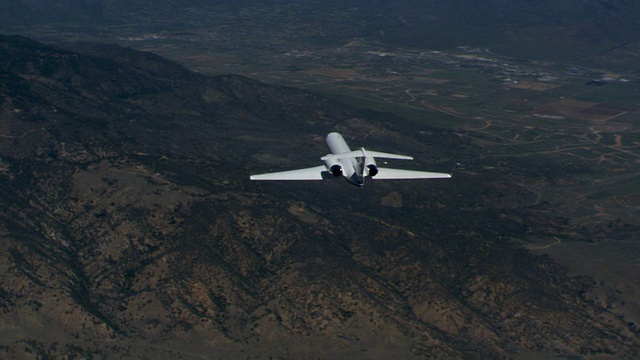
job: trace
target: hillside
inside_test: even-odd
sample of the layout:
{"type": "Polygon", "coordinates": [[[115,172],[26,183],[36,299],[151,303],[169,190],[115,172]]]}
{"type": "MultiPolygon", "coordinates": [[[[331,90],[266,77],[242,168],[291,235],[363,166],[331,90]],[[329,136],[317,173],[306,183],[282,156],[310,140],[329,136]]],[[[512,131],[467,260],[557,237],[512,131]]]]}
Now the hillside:
{"type": "MultiPolygon", "coordinates": [[[[14,36],[1,36],[0,41],[1,98],[0,149],[0,266],[3,278],[0,287],[0,353],[3,357],[76,355],[93,356],[175,358],[259,357],[390,358],[512,358],[516,356],[583,356],[597,354],[634,359],[640,352],[636,329],[585,296],[592,284],[590,279],[569,277],[566,270],[544,257],[535,256],[506,239],[524,235],[530,229],[516,217],[527,212],[516,207],[506,212],[500,199],[526,199],[532,195],[512,183],[539,179],[546,164],[533,163],[521,173],[510,173],[489,156],[477,161],[478,148],[459,134],[416,125],[390,115],[362,110],[295,89],[264,84],[241,76],[204,77],[152,54],[110,45],[76,44],[73,52],[14,36]],[[325,152],[324,134],[338,130],[355,145],[411,154],[421,159],[410,166],[448,172],[463,158],[467,168],[449,181],[396,183],[374,182],[359,190],[341,181],[321,183],[251,183],[248,174],[312,163],[325,152]]],[[[555,180],[588,170],[575,165],[548,177],[555,180]]],[[[562,220],[552,213],[537,221],[562,226],[562,220]]]]}
{"type": "MultiPolygon", "coordinates": [[[[8,0],[0,4],[0,31],[22,34],[30,33],[47,38],[53,29],[56,36],[119,35],[118,29],[136,24],[136,32],[148,30],[181,34],[198,30],[215,29],[221,25],[218,16],[224,19],[239,19],[239,23],[226,29],[224,37],[235,37],[251,30],[252,26],[274,28],[293,26],[296,30],[297,46],[317,41],[339,43],[361,38],[380,41],[389,45],[439,49],[450,49],[459,46],[487,47],[501,54],[529,59],[572,62],[602,66],[619,66],[636,69],[640,55],[633,45],[639,43],[638,31],[640,11],[635,0],[617,0],[515,1],[493,0],[480,2],[468,0],[449,1],[435,0],[362,1],[358,0],[338,1],[295,1],[287,0],[263,1],[141,0],[61,1],[29,0],[8,0]],[[625,58],[620,60],[620,51],[625,51],[625,58]]],[[[264,38],[262,43],[268,43],[274,39],[264,38]]]]}

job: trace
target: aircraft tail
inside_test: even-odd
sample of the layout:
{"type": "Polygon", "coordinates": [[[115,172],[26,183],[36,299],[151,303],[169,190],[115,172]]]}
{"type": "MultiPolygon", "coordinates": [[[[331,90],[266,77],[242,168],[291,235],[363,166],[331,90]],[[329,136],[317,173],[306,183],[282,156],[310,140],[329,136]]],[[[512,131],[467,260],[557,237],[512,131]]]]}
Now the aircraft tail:
{"type": "Polygon", "coordinates": [[[413,160],[413,157],[404,155],[388,153],[369,150],[364,151],[366,149],[362,148],[361,149],[349,152],[338,154],[329,154],[321,158],[321,160],[336,159],[352,158],[357,157],[362,157],[385,158],[390,159],[409,160],[413,160]]]}

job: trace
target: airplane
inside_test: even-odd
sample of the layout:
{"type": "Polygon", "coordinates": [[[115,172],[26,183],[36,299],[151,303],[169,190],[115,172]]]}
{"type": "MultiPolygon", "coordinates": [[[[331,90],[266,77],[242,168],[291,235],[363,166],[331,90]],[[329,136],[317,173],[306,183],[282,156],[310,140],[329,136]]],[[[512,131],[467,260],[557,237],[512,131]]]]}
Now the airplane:
{"type": "Polygon", "coordinates": [[[386,168],[377,166],[375,158],[397,159],[404,160],[413,160],[414,157],[368,150],[363,147],[358,150],[352,151],[342,136],[335,131],[327,135],[326,141],[331,153],[321,157],[324,165],[309,168],[287,171],[254,175],[249,176],[251,180],[319,180],[343,177],[351,184],[360,187],[364,186],[365,178],[369,177],[381,180],[404,179],[418,179],[451,178],[451,174],[386,168]]]}

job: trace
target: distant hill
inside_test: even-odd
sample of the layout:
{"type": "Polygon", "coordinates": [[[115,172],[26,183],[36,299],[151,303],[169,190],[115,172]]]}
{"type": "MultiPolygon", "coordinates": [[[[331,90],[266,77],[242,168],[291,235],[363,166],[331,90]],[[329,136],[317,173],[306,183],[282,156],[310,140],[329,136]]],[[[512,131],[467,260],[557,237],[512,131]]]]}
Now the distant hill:
{"type": "MultiPolygon", "coordinates": [[[[0,36],[0,270],[0,353],[3,358],[71,356],[133,358],[272,357],[389,358],[512,358],[522,355],[560,357],[608,354],[622,359],[640,356],[640,345],[630,326],[584,296],[590,280],[570,278],[564,269],[505,240],[528,230],[480,196],[518,190],[511,185],[517,175],[477,161],[476,148],[457,135],[407,123],[390,115],[365,111],[294,89],[268,85],[240,76],[204,77],[159,57],[111,45],[75,44],[72,51],[46,45],[18,36],[0,36]],[[443,171],[461,157],[485,176],[461,173],[448,182],[407,183],[400,189],[391,184],[374,182],[363,192],[340,181],[317,184],[250,183],[249,173],[286,168],[314,160],[325,151],[323,135],[334,130],[379,149],[423,155],[422,166],[443,171]]],[[[580,170],[565,167],[560,174],[580,170]]]]}
{"type": "MultiPolygon", "coordinates": [[[[339,9],[358,8],[362,20],[376,25],[370,27],[361,35],[389,43],[431,48],[449,48],[457,46],[469,46],[488,47],[500,53],[522,57],[561,61],[572,61],[629,67],[634,68],[640,58],[638,51],[629,52],[630,45],[639,43],[640,11],[636,0],[625,0],[509,1],[500,0],[476,1],[468,0],[446,1],[439,0],[367,1],[354,0],[342,1],[293,1],[289,0],[255,1],[219,1],[187,0],[177,1],[117,0],[85,1],[5,0],[0,5],[0,19],[4,29],[38,26],[45,24],[60,26],[88,26],[126,23],[136,18],[135,13],[145,23],[151,20],[167,24],[175,20],[175,14],[191,9],[197,13],[199,7],[214,7],[219,11],[235,14],[246,8],[268,11],[293,6],[308,6],[316,14],[324,11],[326,16],[334,16],[339,9]],[[618,57],[621,48],[626,49],[624,59],[618,57]]],[[[179,27],[188,28],[190,24],[172,24],[179,27]]],[[[285,22],[307,20],[286,18],[285,22]]],[[[329,34],[333,29],[325,29],[329,34]]]]}
{"type": "Polygon", "coordinates": [[[371,6],[384,6],[382,22],[387,29],[385,36],[400,43],[418,46],[426,45],[448,47],[455,45],[486,46],[498,51],[530,58],[569,59],[589,58],[598,53],[639,41],[640,11],[637,2],[632,0],[614,1],[587,1],[579,0],[561,1],[512,1],[494,0],[478,2],[479,1],[401,1],[371,6]]]}

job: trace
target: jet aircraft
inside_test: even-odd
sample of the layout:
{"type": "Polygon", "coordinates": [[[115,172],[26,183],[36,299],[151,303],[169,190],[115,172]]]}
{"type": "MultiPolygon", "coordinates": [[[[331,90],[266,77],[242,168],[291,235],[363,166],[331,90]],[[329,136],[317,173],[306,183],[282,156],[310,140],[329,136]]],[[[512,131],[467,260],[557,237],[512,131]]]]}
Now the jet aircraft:
{"type": "Polygon", "coordinates": [[[395,169],[381,167],[377,166],[375,159],[380,158],[407,160],[414,160],[409,156],[367,150],[363,147],[358,150],[351,150],[342,136],[336,132],[328,133],[326,141],[331,153],[320,158],[324,161],[324,165],[308,168],[288,171],[254,175],[249,176],[251,180],[319,180],[342,177],[355,186],[363,187],[366,177],[382,180],[401,179],[417,179],[450,178],[450,174],[442,173],[395,169]]]}

